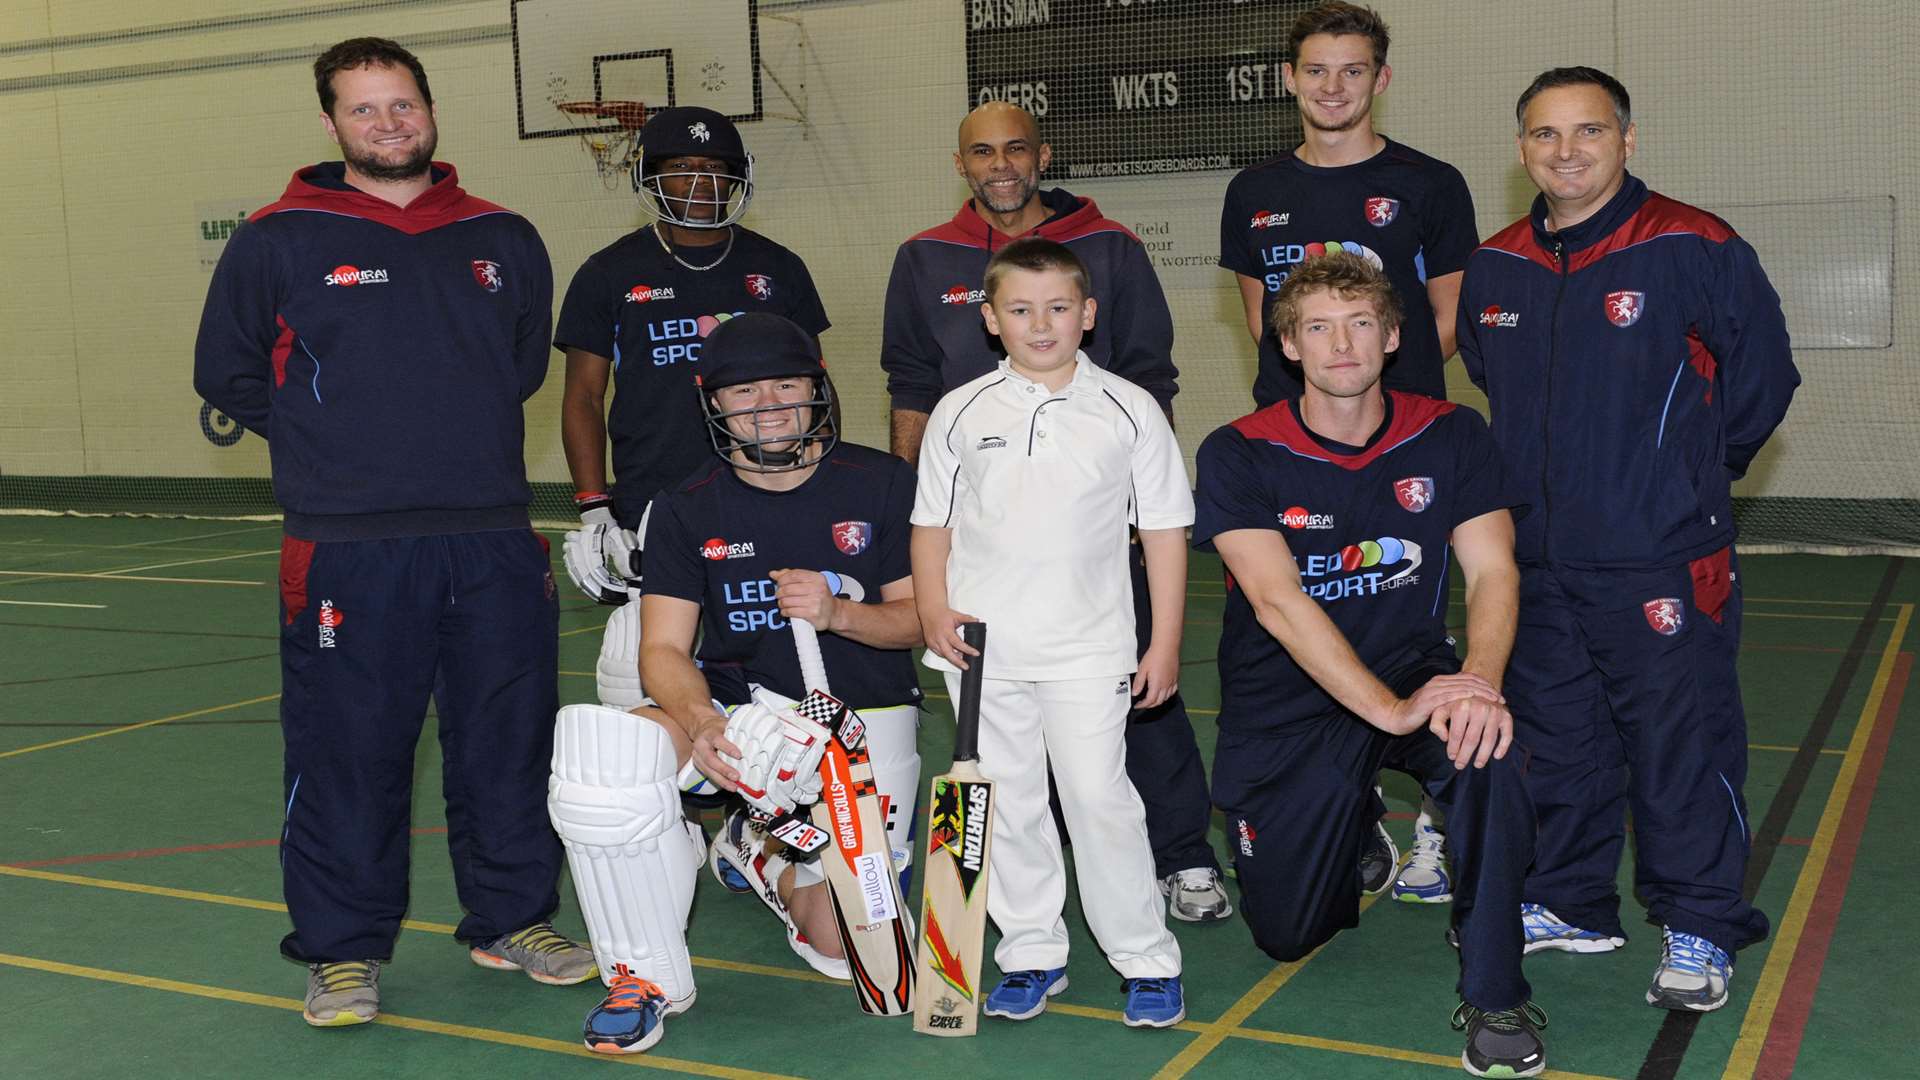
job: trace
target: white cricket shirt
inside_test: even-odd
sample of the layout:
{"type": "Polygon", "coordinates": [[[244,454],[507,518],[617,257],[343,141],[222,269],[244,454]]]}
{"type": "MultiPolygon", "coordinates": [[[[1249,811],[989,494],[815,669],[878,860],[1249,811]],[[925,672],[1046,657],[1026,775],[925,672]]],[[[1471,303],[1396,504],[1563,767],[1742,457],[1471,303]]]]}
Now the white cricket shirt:
{"type": "MultiPolygon", "coordinates": [[[[1179,448],[1167,419],[1147,391],[1094,365],[1082,351],[1070,383],[1056,393],[1015,373],[1003,358],[996,371],[948,392],[932,412],[922,442],[913,525],[951,528],[952,547],[946,574],[950,606],[990,624],[986,678],[1042,681],[1126,675],[1137,670],[1137,654],[1128,558],[1129,524],[1144,530],[1183,528],[1194,522],[1194,501],[1179,448]]],[[[949,663],[928,652],[927,666],[951,672],[949,663]]]]}

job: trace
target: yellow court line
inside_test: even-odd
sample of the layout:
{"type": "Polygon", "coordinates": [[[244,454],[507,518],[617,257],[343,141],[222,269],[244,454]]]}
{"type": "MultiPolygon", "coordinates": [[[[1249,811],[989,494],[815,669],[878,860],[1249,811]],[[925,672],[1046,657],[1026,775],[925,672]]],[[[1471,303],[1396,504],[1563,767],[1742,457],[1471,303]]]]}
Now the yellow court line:
{"type": "Polygon", "coordinates": [[[1723,1075],[1724,1080],[1750,1077],[1755,1071],[1811,908],[1830,859],[1834,843],[1863,758],[1879,722],[1879,713],[1914,610],[1914,604],[1900,604],[1896,619],[1860,715],[1787,906],[1776,931],[1723,1075]]]}
{"type": "Polygon", "coordinates": [[[207,579],[149,576],[136,576],[125,573],[26,571],[0,570],[0,576],[48,579],[73,579],[219,585],[260,587],[269,582],[228,579],[207,579]]]}
{"type": "MultiPolygon", "coordinates": [[[[591,1052],[578,1042],[568,1042],[517,1033],[383,1013],[373,1023],[403,1029],[679,1073],[738,1080],[779,1075],[649,1054],[612,1056],[591,1052]]],[[[296,1012],[305,1010],[302,1000],[129,973],[123,970],[106,970],[0,952],[0,963],[20,968],[95,980],[116,985],[130,985],[209,999],[296,1012]]]]}
{"type": "Polygon", "coordinates": [[[271,523],[175,538],[166,538],[136,542],[113,546],[121,549],[179,543],[195,540],[273,529],[282,530],[284,525],[277,521],[271,523]]]}
{"type": "Polygon", "coordinates": [[[562,638],[590,632],[597,632],[605,630],[603,624],[595,623],[587,626],[560,632],[558,636],[562,638]]]}
{"type": "MultiPolygon", "coordinates": [[[[1246,1028],[1240,1028],[1230,1033],[1235,1037],[1277,1044],[1428,1065],[1457,1070],[1461,1067],[1460,1056],[1449,1056],[1297,1034],[1246,1028]]],[[[1549,1069],[1539,1074],[1548,1080],[1613,1080],[1609,1077],[1549,1069]]]]}
{"type": "MultiPolygon", "coordinates": [[[[1770,751],[1794,753],[1799,751],[1800,747],[1788,745],[1760,744],[1748,743],[1748,750],[1770,751]]],[[[1818,753],[1827,755],[1844,756],[1847,751],[1831,748],[1821,748],[1818,753]]]]}
{"type": "MultiPolygon", "coordinates": [[[[1213,1023],[1206,1025],[1207,1031],[1191,1042],[1155,1074],[1154,1080],[1179,1080],[1230,1036],[1243,1029],[1244,1021],[1326,948],[1324,944],[1299,960],[1279,964],[1264,976],[1213,1023]]],[[[1363,898],[1359,910],[1363,915],[1385,892],[1363,898]]]]}
{"type": "Polygon", "coordinates": [[[268,555],[278,555],[282,552],[280,548],[222,555],[103,571],[101,573],[108,576],[117,576],[174,567],[258,557],[268,555]]]}
{"type": "MultiPolygon", "coordinates": [[[[38,869],[0,865],[0,876],[12,877],[161,897],[285,914],[286,906],[277,902],[92,876],[68,874],[38,869]]],[[[832,984],[836,981],[812,971],[693,956],[692,962],[695,966],[717,970],[789,979],[795,981],[832,984]]],[[[400,924],[403,929],[452,937],[457,929],[454,925],[407,918],[400,924]]]]}
{"type": "MultiPolygon", "coordinates": [[[[1184,1021],[1174,1028],[1203,1036],[1216,1035],[1306,1047],[1367,1057],[1456,1066],[1458,1060],[1389,1047],[1339,1041],[1240,1026],[1243,1021],[1311,957],[1270,971],[1254,991],[1266,990],[1258,999],[1250,1001],[1252,991],[1215,1023],[1184,1021]]],[[[0,865],[0,875],[285,914],[285,905],[276,902],[118,880],[0,865]]],[[[694,967],[829,985],[836,981],[814,972],[696,956],[691,958],[694,967]]],[[[1108,1022],[1123,1022],[1123,1015],[1115,1010],[1056,1002],[1049,1003],[1048,1011],[1108,1022]]],[[[451,936],[456,929],[454,925],[407,919],[400,924],[407,930],[451,936]]],[[[1605,1080],[1578,1074],[1549,1071],[1546,1075],[1571,1080],[1605,1080]]],[[[11,958],[24,961],[21,966],[35,967],[47,962],[11,958]]],[[[1364,912],[1378,897],[1368,897],[1362,907],[1364,912]]],[[[225,997],[225,992],[203,996],[225,997]]],[[[141,982],[138,978],[114,980],[141,982]]],[[[0,953],[0,963],[9,960],[0,953]]]]}
{"type": "Polygon", "coordinates": [[[0,753],[0,759],[11,757],[124,733],[171,722],[235,709],[278,699],[282,695],[275,693],[245,700],[141,722],[134,723],[106,730],[6,751],[0,753]]]}

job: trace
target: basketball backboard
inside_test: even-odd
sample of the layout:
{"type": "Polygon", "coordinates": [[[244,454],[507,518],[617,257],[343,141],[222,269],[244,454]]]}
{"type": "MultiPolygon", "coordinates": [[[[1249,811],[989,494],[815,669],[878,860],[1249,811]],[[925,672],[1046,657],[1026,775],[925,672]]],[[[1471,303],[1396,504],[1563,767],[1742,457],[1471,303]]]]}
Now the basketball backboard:
{"type": "Polygon", "coordinates": [[[711,108],[739,122],[763,118],[756,0],[512,0],[511,8],[520,139],[571,136],[618,126],[612,119],[570,114],[556,107],[561,102],[642,101],[650,111],[689,104],[711,108]]]}

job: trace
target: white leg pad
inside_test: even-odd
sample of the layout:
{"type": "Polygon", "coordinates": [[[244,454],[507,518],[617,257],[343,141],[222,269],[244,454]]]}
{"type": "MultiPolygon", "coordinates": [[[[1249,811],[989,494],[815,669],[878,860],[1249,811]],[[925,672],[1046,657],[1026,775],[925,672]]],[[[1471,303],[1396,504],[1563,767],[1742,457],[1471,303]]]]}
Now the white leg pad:
{"type": "Polygon", "coordinates": [[[598,696],[603,705],[620,709],[630,709],[648,703],[642,689],[638,666],[638,651],[641,634],[640,602],[635,590],[628,603],[615,609],[608,619],[603,635],[601,651],[596,664],[596,683],[598,696]]]}
{"type": "Polygon", "coordinates": [[[604,980],[611,980],[618,965],[663,987],[676,1013],[691,1004],[695,990],[685,933],[697,871],[695,844],[683,824],[673,745],[668,733],[653,721],[620,710],[593,705],[569,705],[557,714],[548,804],[551,821],[563,844],[592,946],[604,980]]]}
{"type": "Polygon", "coordinates": [[[868,751],[877,790],[887,806],[886,829],[895,869],[904,875],[913,862],[910,834],[921,786],[921,759],[917,751],[918,707],[911,705],[863,709],[860,714],[867,727],[868,751]]]}

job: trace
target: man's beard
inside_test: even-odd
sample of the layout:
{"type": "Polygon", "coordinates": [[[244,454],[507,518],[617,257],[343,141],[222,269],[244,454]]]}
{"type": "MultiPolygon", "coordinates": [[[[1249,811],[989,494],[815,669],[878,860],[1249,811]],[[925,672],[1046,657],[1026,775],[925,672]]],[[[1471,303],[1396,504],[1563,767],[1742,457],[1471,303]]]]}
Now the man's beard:
{"type": "Polygon", "coordinates": [[[416,143],[414,151],[397,163],[343,147],[343,155],[347,164],[357,172],[373,180],[383,182],[400,182],[416,179],[429,171],[437,145],[437,132],[426,132],[416,143]]]}
{"type": "Polygon", "coordinates": [[[991,212],[999,214],[1011,214],[1023,210],[1032,200],[1038,191],[1039,179],[1037,175],[1030,179],[1022,179],[1021,186],[1016,194],[1003,203],[996,203],[989,197],[987,186],[983,183],[974,189],[976,199],[991,212]]]}

